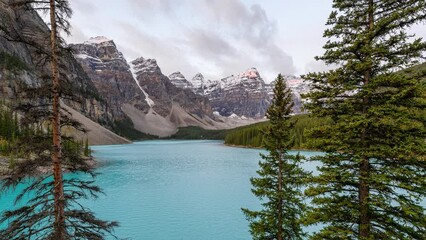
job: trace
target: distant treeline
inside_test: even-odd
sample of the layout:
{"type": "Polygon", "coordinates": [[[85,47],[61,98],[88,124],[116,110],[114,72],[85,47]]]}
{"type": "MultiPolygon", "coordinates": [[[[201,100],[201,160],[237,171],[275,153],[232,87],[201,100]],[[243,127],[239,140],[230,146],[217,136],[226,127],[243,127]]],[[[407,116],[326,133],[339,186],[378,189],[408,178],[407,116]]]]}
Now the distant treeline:
{"type": "Polygon", "coordinates": [[[134,125],[131,119],[127,117],[125,117],[125,118],[119,121],[115,121],[113,127],[113,131],[117,134],[128,139],[133,140],[149,140],[158,139],[158,137],[156,136],[140,132],[134,128],[134,125]]]}
{"type": "MultiPolygon", "coordinates": [[[[17,113],[12,111],[3,101],[0,101],[0,155],[5,156],[9,156],[12,162],[14,157],[27,157],[28,153],[18,150],[17,145],[22,140],[20,139],[25,139],[30,136],[39,136],[44,134],[48,134],[51,132],[50,127],[46,124],[47,125],[24,124],[21,122],[17,113]]],[[[72,153],[88,156],[90,155],[90,151],[87,139],[78,141],[71,138],[64,137],[62,143],[63,147],[63,151],[74,152],[72,153]]]]}
{"type": "Polygon", "coordinates": [[[194,126],[190,126],[188,127],[179,128],[178,132],[167,138],[171,139],[190,140],[224,140],[227,134],[230,130],[207,130],[200,127],[194,126]]]}
{"type": "MultiPolygon", "coordinates": [[[[264,129],[268,126],[269,122],[263,122],[235,129],[228,132],[225,138],[225,144],[230,145],[250,147],[263,147],[262,143],[263,139],[263,135],[264,129]]],[[[327,118],[315,118],[308,115],[296,115],[291,118],[296,122],[294,127],[291,131],[291,135],[294,143],[293,148],[299,149],[306,148],[310,148],[310,145],[307,141],[306,133],[311,129],[321,126],[331,124],[331,119],[327,118]]]]}

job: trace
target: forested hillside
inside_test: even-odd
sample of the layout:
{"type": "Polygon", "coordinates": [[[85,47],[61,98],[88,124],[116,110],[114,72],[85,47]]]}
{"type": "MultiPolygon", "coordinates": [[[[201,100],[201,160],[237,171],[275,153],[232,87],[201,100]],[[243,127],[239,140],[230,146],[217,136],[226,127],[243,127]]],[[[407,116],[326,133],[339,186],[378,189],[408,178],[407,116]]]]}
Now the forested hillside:
{"type": "MultiPolygon", "coordinates": [[[[225,138],[225,144],[230,145],[242,146],[251,147],[262,147],[263,132],[265,128],[268,124],[268,122],[264,122],[235,129],[229,132],[225,138]]],[[[328,118],[314,118],[307,115],[297,115],[292,117],[292,120],[296,122],[294,127],[291,131],[292,138],[294,142],[293,148],[309,148],[309,144],[307,140],[306,134],[309,130],[317,127],[326,125],[331,123],[331,120],[328,118]]]]}
{"type": "Polygon", "coordinates": [[[221,130],[207,130],[200,127],[194,126],[191,126],[187,127],[179,128],[177,133],[176,133],[169,137],[170,139],[191,140],[224,140],[224,139],[230,130],[225,129],[221,130]]]}

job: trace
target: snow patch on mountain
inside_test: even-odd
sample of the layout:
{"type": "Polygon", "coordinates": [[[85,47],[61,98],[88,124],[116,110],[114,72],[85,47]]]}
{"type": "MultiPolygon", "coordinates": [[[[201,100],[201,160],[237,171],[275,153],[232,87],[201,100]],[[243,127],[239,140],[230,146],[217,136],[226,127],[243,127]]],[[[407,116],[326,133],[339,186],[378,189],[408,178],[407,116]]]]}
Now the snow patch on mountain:
{"type": "Polygon", "coordinates": [[[193,85],[194,89],[198,89],[201,88],[201,90],[204,86],[204,76],[200,73],[197,74],[192,78],[191,83],[193,85]]]}
{"type": "Polygon", "coordinates": [[[187,80],[181,72],[175,72],[170,75],[169,74],[169,78],[172,84],[174,84],[176,87],[186,89],[186,88],[193,89],[193,87],[192,83],[187,80]]]}
{"type": "Polygon", "coordinates": [[[142,57],[140,57],[130,62],[134,65],[134,69],[137,71],[135,73],[138,75],[142,73],[152,73],[161,72],[156,60],[154,59],[146,59],[142,57]]]}
{"type": "Polygon", "coordinates": [[[231,90],[237,87],[243,87],[250,90],[252,92],[260,92],[265,90],[265,83],[256,68],[250,68],[244,72],[237,75],[233,75],[223,78],[219,80],[206,80],[202,79],[201,84],[204,90],[204,94],[208,95],[218,89],[227,90],[231,90]]]}
{"type": "Polygon", "coordinates": [[[79,48],[76,54],[74,54],[75,57],[81,59],[88,59],[95,62],[95,63],[100,65],[96,67],[103,67],[102,65],[108,64],[110,62],[117,61],[127,63],[127,62],[122,53],[118,51],[114,42],[114,41],[102,36],[93,37],[86,41],[82,44],[70,44],[70,46],[79,48]]]}
{"type": "Polygon", "coordinates": [[[209,98],[212,104],[213,110],[218,112],[219,115],[233,119],[239,119],[244,116],[246,117],[259,119],[263,117],[270,102],[270,98],[267,91],[266,85],[256,68],[250,68],[239,74],[226,77],[219,80],[205,80],[202,74],[197,74],[191,81],[193,86],[193,92],[203,95],[209,98]]]}
{"type": "Polygon", "coordinates": [[[148,93],[141,87],[137,79],[137,73],[140,71],[136,70],[135,66],[132,61],[132,63],[130,65],[130,70],[137,85],[144,95],[145,96],[145,100],[149,107],[152,108],[155,104],[155,102],[150,98],[149,97],[148,93]]]}
{"type": "Polygon", "coordinates": [[[111,42],[113,41],[103,36],[98,36],[96,37],[92,37],[87,41],[84,42],[84,44],[99,44],[107,42],[111,42]]]}
{"type": "Polygon", "coordinates": [[[102,60],[98,58],[88,55],[84,53],[79,53],[81,54],[75,54],[74,56],[75,58],[84,59],[89,59],[97,62],[102,63],[102,60]]]}
{"type": "Polygon", "coordinates": [[[227,118],[237,119],[240,118],[239,116],[234,113],[232,114],[227,118]]]}

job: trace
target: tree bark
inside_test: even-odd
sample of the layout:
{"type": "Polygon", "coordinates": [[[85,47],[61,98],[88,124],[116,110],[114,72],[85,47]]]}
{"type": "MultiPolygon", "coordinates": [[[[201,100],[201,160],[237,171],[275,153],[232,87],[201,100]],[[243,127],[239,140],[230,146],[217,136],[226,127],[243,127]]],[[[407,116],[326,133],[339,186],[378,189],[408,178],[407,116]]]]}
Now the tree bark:
{"type": "Polygon", "coordinates": [[[282,182],[282,173],[283,169],[282,168],[283,154],[281,153],[279,154],[278,173],[278,192],[279,196],[278,203],[278,223],[277,240],[283,240],[283,214],[282,210],[283,206],[283,199],[281,198],[282,188],[283,183],[282,182]]]}
{"type": "MultiPolygon", "coordinates": [[[[365,156],[361,161],[360,166],[360,173],[359,196],[360,215],[359,232],[359,237],[361,240],[365,239],[369,239],[371,232],[371,222],[369,210],[369,198],[370,188],[368,179],[370,178],[370,165],[369,158],[365,156]]],[[[370,32],[374,30],[374,0],[369,0],[368,19],[368,31],[370,32]]],[[[368,69],[365,74],[364,79],[364,88],[368,84],[372,76],[372,69],[368,69]]],[[[363,101],[364,109],[363,114],[367,114],[367,108],[370,101],[369,97],[365,97],[363,101]]],[[[368,129],[364,129],[361,137],[362,145],[368,148],[368,144],[365,144],[366,136],[368,129]]],[[[370,61],[371,56],[367,56],[367,61],[370,61]]],[[[372,39],[370,39],[368,44],[371,44],[372,39]]]]}
{"type": "Polygon", "coordinates": [[[360,167],[360,183],[359,190],[360,212],[360,227],[359,231],[360,239],[366,239],[370,236],[371,226],[370,222],[369,205],[368,201],[369,197],[369,184],[367,180],[369,178],[370,172],[370,167],[369,160],[368,158],[364,158],[361,162],[360,167]]]}
{"type": "Polygon", "coordinates": [[[59,72],[58,63],[57,40],[56,9],[55,0],[50,0],[50,11],[51,33],[50,37],[51,39],[51,62],[52,84],[53,103],[52,112],[52,127],[53,147],[51,156],[53,165],[54,185],[54,213],[55,217],[54,222],[54,239],[59,240],[63,240],[65,233],[65,224],[64,201],[62,170],[61,162],[62,158],[61,140],[60,121],[60,111],[59,72]]]}

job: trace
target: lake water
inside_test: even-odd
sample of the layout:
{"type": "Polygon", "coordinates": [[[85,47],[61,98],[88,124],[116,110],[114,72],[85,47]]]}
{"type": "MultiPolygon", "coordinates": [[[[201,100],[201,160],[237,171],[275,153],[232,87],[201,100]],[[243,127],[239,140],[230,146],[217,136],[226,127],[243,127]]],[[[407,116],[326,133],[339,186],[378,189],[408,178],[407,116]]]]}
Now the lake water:
{"type": "MultiPolygon", "coordinates": [[[[92,209],[101,219],[119,221],[121,226],[115,230],[116,235],[121,238],[135,239],[160,240],[165,239],[206,240],[210,239],[223,240],[251,239],[248,229],[248,223],[241,211],[241,207],[252,209],[259,209],[259,201],[251,193],[250,177],[256,176],[260,150],[228,147],[223,145],[222,141],[146,141],[125,145],[101,146],[91,147],[94,151],[93,155],[99,160],[101,166],[98,170],[101,174],[96,181],[98,185],[102,187],[106,195],[101,195],[99,199],[83,203],[88,207],[92,209]]],[[[1,199],[0,211],[11,208],[14,194],[10,192],[1,199]]],[[[317,152],[301,151],[307,157],[317,154],[317,152]]],[[[308,170],[315,170],[313,164],[303,166],[308,170]]]]}

